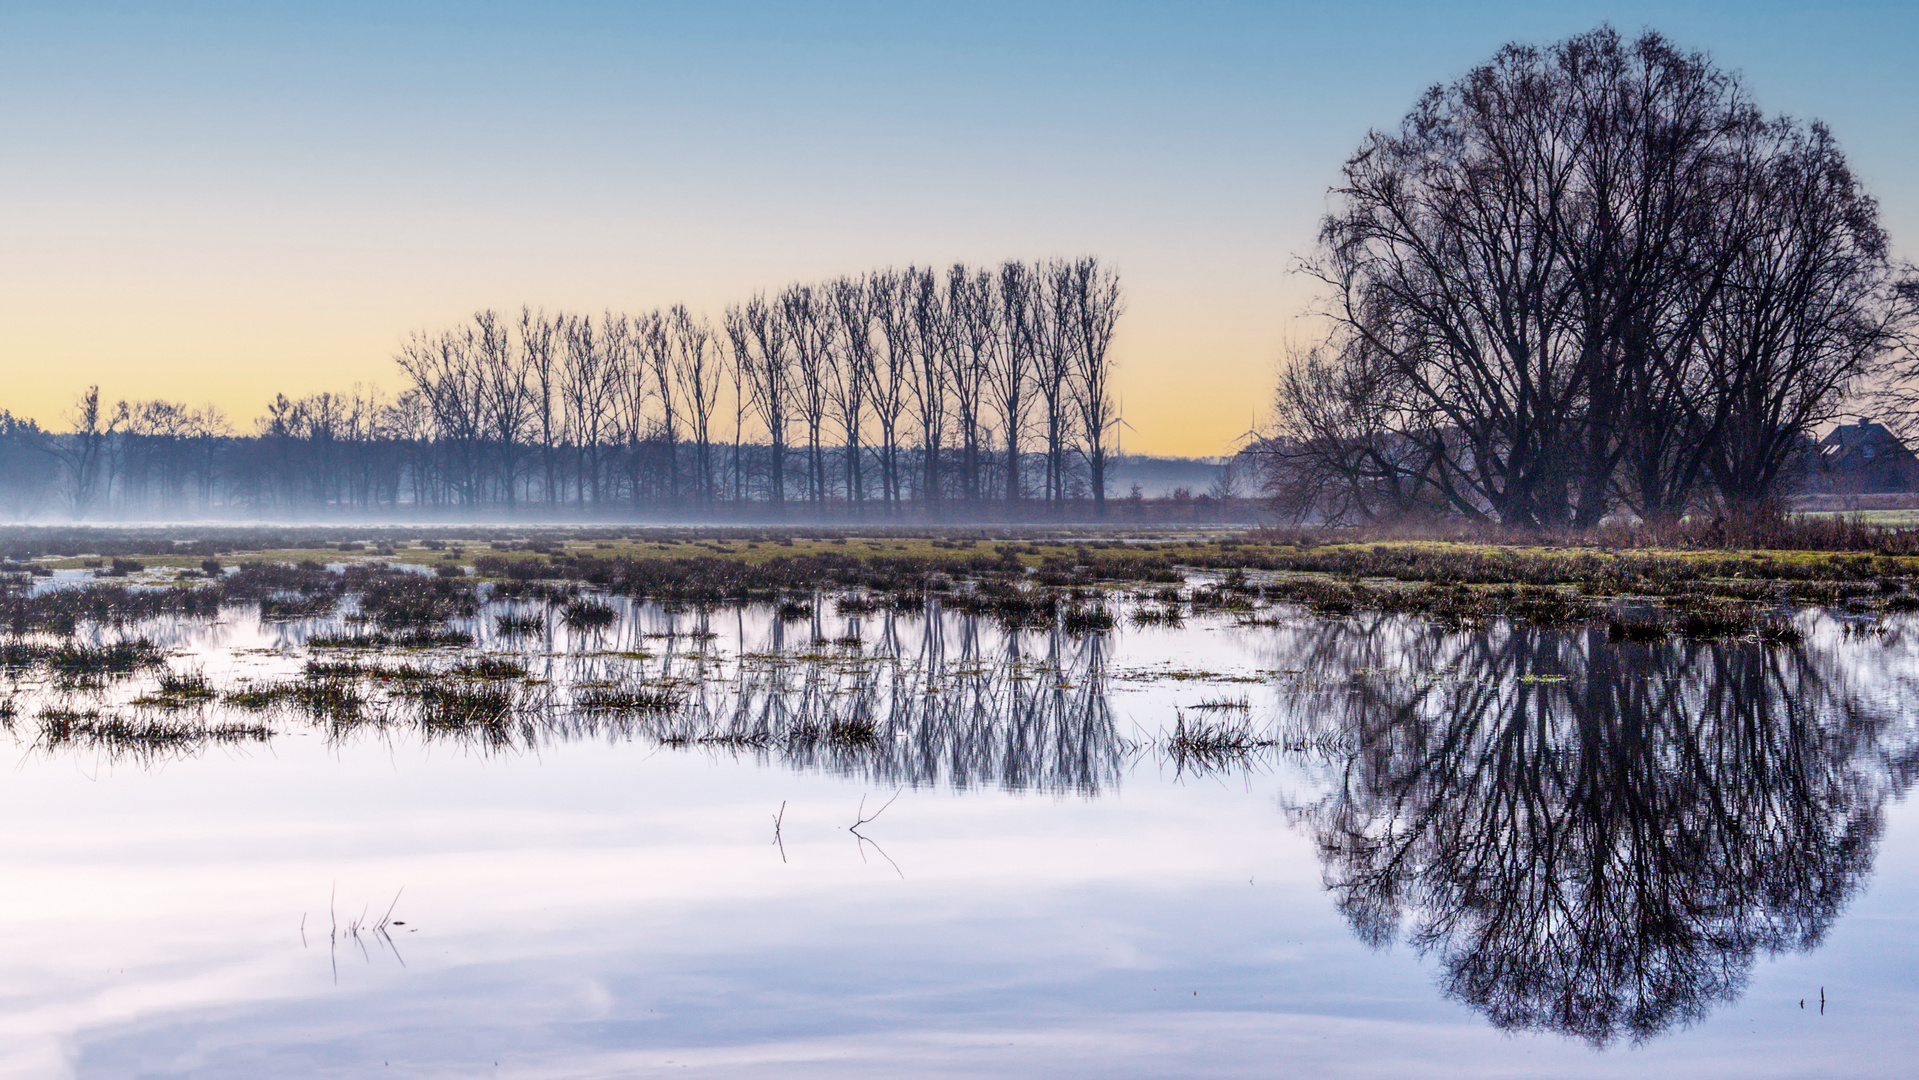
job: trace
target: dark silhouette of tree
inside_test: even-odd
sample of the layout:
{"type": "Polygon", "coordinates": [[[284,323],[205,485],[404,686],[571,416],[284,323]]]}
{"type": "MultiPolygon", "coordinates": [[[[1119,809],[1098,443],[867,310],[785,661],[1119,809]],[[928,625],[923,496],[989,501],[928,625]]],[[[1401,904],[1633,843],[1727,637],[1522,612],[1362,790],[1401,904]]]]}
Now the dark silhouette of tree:
{"type": "Polygon", "coordinates": [[[1735,76],[1651,33],[1629,42],[1606,27],[1541,48],[1511,44],[1460,80],[1430,89],[1396,131],[1373,131],[1346,164],[1309,270],[1328,286],[1329,340],[1303,355],[1278,388],[1276,429],[1267,444],[1275,486],[1302,512],[1364,518],[1436,505],[1455,515],[1529,527],[1590,526],[1621,505],[1652,519],[1673,519],[1706,497],[1739,512],[1773,498],[1800,439],[1882,363],[1910,316],[1874,205],[1824,127],[1763,117],[1735,76]]]}

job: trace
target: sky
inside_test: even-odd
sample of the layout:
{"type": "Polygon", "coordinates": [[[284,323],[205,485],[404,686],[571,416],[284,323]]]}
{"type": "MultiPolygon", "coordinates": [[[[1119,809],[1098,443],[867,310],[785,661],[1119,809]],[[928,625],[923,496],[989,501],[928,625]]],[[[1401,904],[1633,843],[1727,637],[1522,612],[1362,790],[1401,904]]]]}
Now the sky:
{"type": "Polygon", "coordinates": [[[1907,3],[1298,3],[1183,2],[515,3],[486,2],[37,4],[9,0],[0,18],[0,406],[59,429],[77,392],[97,382],[104,398],[216,404],[242,430],[274,395],[404,384],[391,358],[409,331],[449,326],[483,307],[642,311],[679,302],[714,313],[755,290],[883,266],[1095,254],[1119,268],[1128,298],[1115,349],[1127,452],[1221,454],[1261,415],[1282,353],[1317,336],[1311,285],[1298,274],[1342,162],[1371,127],[1393,127],[1427,86],[1459,76],[1510,40],[1544,43],[1609,22],[1628,33],[1651,27],[1739,72],[1767,111],[1827,121],[1880,205],[1899,252],[1919,255],[1919,5],[1907,3]]]}

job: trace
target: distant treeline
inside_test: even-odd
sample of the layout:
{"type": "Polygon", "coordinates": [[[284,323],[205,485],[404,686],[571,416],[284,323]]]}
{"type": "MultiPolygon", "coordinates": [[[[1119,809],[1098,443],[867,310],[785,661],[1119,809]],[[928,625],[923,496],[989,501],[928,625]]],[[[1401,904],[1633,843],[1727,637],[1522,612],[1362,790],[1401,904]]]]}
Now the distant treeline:
{"type": "Polygon", "coordinates": [[[365,387],[272,401],[246,433],[215,411],[161,400],[108,404],[95,386],[80,396],[63,432],[0,412],[0,509],[12,516],[149,517],[482,510],[588,514],[764,514],[797,503],[814,516],[1105,513],[1108,464],[1119,418],[1111,390],[1111,344],[1123,303],[1117,274],[1091,257],[984,267],[886,269],[762,294],[726,308],[718,325],[680,305],[636,315],[480,311],[464,326],[412,335],[395,358],[409,385],[393,397],[365,387]]]}

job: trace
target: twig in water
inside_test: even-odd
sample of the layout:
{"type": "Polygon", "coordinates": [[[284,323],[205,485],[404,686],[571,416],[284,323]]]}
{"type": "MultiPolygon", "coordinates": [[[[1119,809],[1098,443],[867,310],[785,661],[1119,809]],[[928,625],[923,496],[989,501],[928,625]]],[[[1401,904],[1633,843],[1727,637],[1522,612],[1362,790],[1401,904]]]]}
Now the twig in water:
{"type": "Polygon", "coordinates": [[[784,812],[787,802],[783,800],[779,812],[773,816],[774,826],[774,843],[779,849],[783,864],[787,863],[787,858],[784,850],[782,829],[784,812]]]}
{"type": "Polygon", "coordinates": [[[870,817],[864,816],[863,812],[865,796],[863,794],[858,815],[858,819],[853,825],[849,827],[849,831],[857,832],[860,827],[867,824],[876,819],[896,800],[903,789],[898,789],[895,794],[870,817]]]}
{"type": "Polygon", "coordinates": [[[867,861],[863,848],[870,843],[893,868],[903,881],[904,875],[898,864],[876,842],[859,832],[860,828],[876,819],[896,800],[903,789],[898,789],[892,797],[869,817],[864,815],[864,806],[865,796],[863,795],[855,824],[848,827],[848,831],[856,837],[863,862],[867,861]]]}

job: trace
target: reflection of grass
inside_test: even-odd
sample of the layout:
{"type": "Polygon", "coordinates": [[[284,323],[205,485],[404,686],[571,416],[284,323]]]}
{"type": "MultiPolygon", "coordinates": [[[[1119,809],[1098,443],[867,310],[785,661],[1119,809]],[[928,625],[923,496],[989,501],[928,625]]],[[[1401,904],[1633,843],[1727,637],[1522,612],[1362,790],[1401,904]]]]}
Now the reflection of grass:
{"type": "Polygon", "coordinates": [[[116,715],[103,715],[96,711],[51,708],[40,712],[41,742],[49,748],[65,745],[76,745],[102,749],[110,752],[143,755],[161,752],[193,750],[208,744],[226,744],[267,741],[272,735],[271,729],[255,724],[211,724],[200,721],[129,718],[116,715]]]}
{"type": "Polygon", "coordinates": [[[353,678],[333,675],[319,678],[246,687],[229,692],[222,697],[222,703],[241,709],[261,711],[281,706],[291,706],[312,717],[337,725],[357,723],[363,719],[366,700],[353,678]]]}
{"type": "Polygon", "coordinates": [[[497,683],[442,682],[417,684],[406,688],[406,696],[418,704],[416,720],[427,729],[463,731],[481,728],[501,730],[513,719],[516,699],[510,689],[497,683]]]}
{"type": "Polygon", "coordinates": [[[1075,635],[1110,631],[1115,626],[1115,621],[1111,613],[1102,607],[1075,607],[1067,610],[1061,617],[1061,627],[1067,633],[1075,635]]]}
{"type": "Polygon", "coordinates": [[[1143,605],[1135,608],[1130,615],[1131,622],[1139,626],[1160,626],[1174,628],[1184,626],[1184,617],[1176,599],[1161,606],[1143,605]]]}
{"type": "Polygon", "coordinates": [[[177,672],[168,669],[160,675],[157,692],[133,700],[134,705],[170,710],[180,710],[194,707],[215,699],[218,695],[210,682],[201,671],[177,672]]]}
{"type": "Polygon", "coordinates": [[[1228,721],[1195,720],[1190,722],[1182,714],[1177,717],[1174,731],[1166,740],[1166,748],[1178,768],[1216,769],[1245,761],[1258,751],[1278,746],[1277,740],[1257,734],[1248,720],[1228,721]]]}
{"type": "Polygon", "coordinates": [[[521,616],[503,615],[497,617],[495,621],[496,632],[502,636],[527,636],[544,634],[546,627],[545,619],[538,616],[521,616]]]}
{"type": "Polygon", "coordinates": [[[683,697],[669,689],[661,687],[613,685],[583,689],[575,695],[574,702],[581,709],[597,712],[650,713],[666,713],[679,708],[683,702],[683,697]]]}
{"type": "Polygon", "coordinates": [[[429,648],[467,646],[473,643],[472,635],[461,631],[419,629],[394,633],[383,631],[344,635],[320,635],[308,639],[306,644],[311,648],[323,649],[429,648]]]}
{"type": "Polygon", "coordinates": [[[510,658],[491,656],[481,656],[461,663],[452,668],[450,674],[461,677],[484,680],[510,680],[523,678],[529,673],[522,662],[510,658]]]}
{"type": "Polygon", "coordinates": [[[582,598],[569,603],[562,609],[562,619],[568,627],[576,629],[599,629],[610,625],[617,620],[617,613],[611,606],[599,601],[582,598]]]}
{"type": "Polygon", "coordinates": [[[97,683],[113,677],[123,677],[145,667],[155,666],[164,662],[164,653],[146,638],[125,639],[104,645],[63,644],[52,649],[46,654],[47,663],[56,678],[65,683],[76,685],[97,683]]]}

